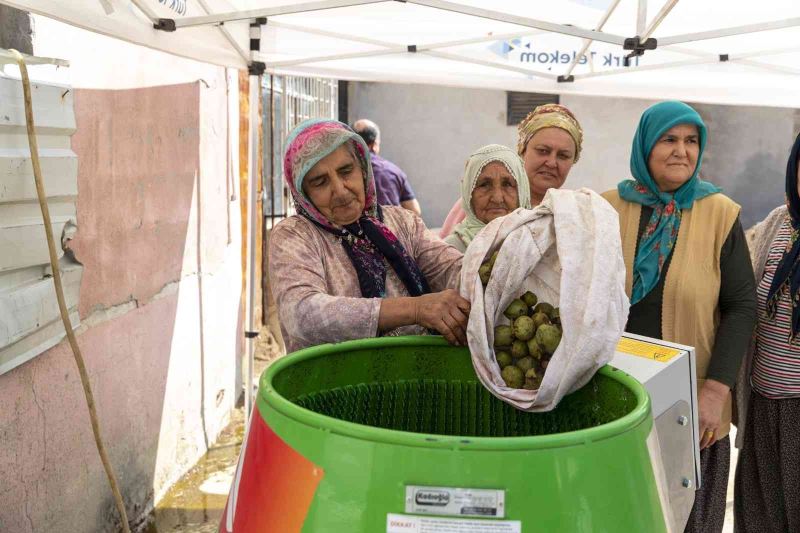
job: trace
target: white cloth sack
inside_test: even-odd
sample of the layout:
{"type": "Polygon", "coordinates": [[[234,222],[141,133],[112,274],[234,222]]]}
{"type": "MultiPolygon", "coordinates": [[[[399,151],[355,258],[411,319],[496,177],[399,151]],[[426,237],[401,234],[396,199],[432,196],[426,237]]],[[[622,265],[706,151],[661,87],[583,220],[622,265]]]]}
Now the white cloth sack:
{"type": "Polygon", "coordinates": [[[488,224],[475,238],[467,249],[463,263],[460,292],[471,304],[467,335],[474,368],[482,384],[497,397],[521,410],[539,412],[553,410],[564,396],[584,386],[598,369],[610,361],[626,324],[630,303],[625,292],[625,267],[622,254],[618,215],[611,205],[596,193],[587,189],[567,190],[550,189],[539,206],[531,210],[519,209],[488,224]],[[512,301],[528,290],[533,291],[539,299],[560,308],[563,335],[559,346],[549,362],[540,387],[537,391],[508,388],[503,381],[493,348],[495,326],[511,323],[502,313],[512,301]],[[490,280],[484,291],[478,272],[480,265],[499,249],[490,280]]]}

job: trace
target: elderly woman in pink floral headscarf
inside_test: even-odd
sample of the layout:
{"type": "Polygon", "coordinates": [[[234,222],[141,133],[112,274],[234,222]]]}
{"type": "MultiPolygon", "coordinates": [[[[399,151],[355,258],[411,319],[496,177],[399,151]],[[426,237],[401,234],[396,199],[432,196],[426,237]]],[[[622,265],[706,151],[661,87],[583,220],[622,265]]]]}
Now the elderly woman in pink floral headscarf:
{"type": "Polygon", "coordinates": [[[281,222],[272,230],[269,248],[269,275],[288,352],[319,344],[384,335],[418,334],[433,330],[445,336],[451,344],[464,345],[469,303],[454,290],[460,277],[462,254],[430,233],[418,216],[403,208],[377,205],[369,151],[363,140],[346,125],[338,121],[317,119],[302,122],[290,134],[284,159],[284,171],[298,214],[281,222]]]}

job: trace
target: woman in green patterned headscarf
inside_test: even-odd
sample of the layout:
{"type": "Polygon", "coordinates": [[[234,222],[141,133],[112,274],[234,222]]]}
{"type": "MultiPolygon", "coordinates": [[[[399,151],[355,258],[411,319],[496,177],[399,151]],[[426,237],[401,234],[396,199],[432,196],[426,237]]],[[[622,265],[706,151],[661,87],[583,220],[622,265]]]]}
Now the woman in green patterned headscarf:
{"type": "Polygon", "coordinates": [[[521,158],[511,149],[501,145],[493,144],[482,147],[470,156],[467,161],[461,183],[462,206],[467,215],[465,219],[457,225],[445,241],[463,252],[478,232],[487,224],[496,218],[506,215],[519,207],[530,208],[530,191],[527,177],[521,158]]]}
{"type": "Polygon", "coordinates": [[[695,347],[698,407],[697,431],[700,437],[702,485],[696,492],[694,506],[685,531],[721,531],[724,521],[730,452],[731,390],[754,328],[756,313],[755,283],[747,245],[739,217],[740,207],[720,192],[719,188],[698,178],[707,138],[706,128],[698,112],[682,102],[670,101],[653,105],[643,113],[632,143],[630,166],[633,179],[621,181],[616,189],[603,195],[619,212],[623,254],[627,270],[626,289],[632,303],[626,328],[628,332],[695,347]]]}

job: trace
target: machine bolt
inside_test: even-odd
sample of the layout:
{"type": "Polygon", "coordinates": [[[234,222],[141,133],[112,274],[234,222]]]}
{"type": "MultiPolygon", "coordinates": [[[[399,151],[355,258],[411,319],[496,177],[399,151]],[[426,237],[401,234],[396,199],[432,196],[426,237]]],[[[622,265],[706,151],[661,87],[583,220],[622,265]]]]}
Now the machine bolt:
{"type": "Polygon", "coordinates": [[[686,426],[688,423],[688,418],[685,416],[682,415],[678,417],[677,422],[678,424],[682,426],[686,426]]]}
{"type": "Polygon", "coordinates": [[[692,481],[691,480],[687,478],[683,478],[682,483],[683,487],[687,488],[691,488],[693,485],[692,481]]]}

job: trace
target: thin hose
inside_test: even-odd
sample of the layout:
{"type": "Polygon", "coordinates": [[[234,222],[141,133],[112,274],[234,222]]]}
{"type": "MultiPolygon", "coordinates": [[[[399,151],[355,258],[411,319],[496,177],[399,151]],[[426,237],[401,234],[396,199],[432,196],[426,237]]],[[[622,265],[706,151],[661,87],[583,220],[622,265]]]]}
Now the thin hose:
{"type": "Polygon", "coordinates": [[[102,440],[95,403],[83,357],[74,334],[64,296],[54,238],[52,233],[51,220],[41,173],[34,123],[30,82],[24,57],[16,50],[9,50],[15,57],[19,66],[22,80],[24,97],[27,132],[39,205],[41,209],[48,244],[49,256],[60,314],[78,369],[89,413],[96,446],[106,473],[122,523],[124,533],[130,533],[126,511],[120,490],[102,440]]]}

